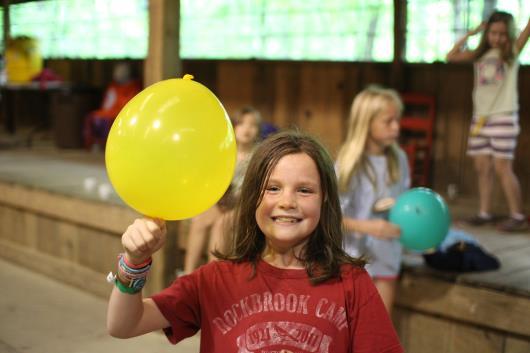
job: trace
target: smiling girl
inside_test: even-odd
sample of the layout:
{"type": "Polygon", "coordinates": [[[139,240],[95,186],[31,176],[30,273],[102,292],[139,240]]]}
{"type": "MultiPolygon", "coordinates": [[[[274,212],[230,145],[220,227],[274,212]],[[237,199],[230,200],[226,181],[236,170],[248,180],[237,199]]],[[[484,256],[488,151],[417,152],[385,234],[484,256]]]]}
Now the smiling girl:
{"type": "Polygon", "coordinates": [[[137,219],[122,236],[124,253],[121,257],[116,285],[110,297],[107,320],[108,329],[112,336],[127,338],[163,328],[170,342],[175,343],[201,330],[201,352],[403,352],[391,322],[377,291],[363,267],[363,261],[348,256],[342,249],[341,212],[332,160],[323,147],[311,137],[297,132],[283,132],[270,137],[259,146],[251,158],[243,183],[236,215],[234,244],[225,254],[218,253],[221,259],[201,267],[188,275],[180,277],[168,288],[149,298],[142,298],[140,286],[132,281],[145,282],[152,255],[165,243],[165,226],[163,220],[137,219]]]}

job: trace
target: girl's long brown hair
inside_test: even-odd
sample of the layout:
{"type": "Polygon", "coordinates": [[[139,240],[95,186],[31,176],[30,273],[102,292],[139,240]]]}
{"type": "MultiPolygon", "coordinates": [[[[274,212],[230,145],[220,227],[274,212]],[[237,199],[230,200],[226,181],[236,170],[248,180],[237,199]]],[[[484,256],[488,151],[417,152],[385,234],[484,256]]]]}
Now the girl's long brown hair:
{"type": "Polygon", "coordinates": [[[474,51],[474,58],[477,60],[492,47],[488,44],[488,35],[490,28],[493,23],[501,22],[505,24],[506,26],[508,37],[508,41],[503,49],[501,47],[501,56],[504,62],[510,64],[513,62],[515,56],[514,49],[514,45],[516,38],[514,17],[511,14],[503,11],[496,11],[491,14],[486,23],[486,27],[483,33],[478,46],[474,51]]]}
{"type": "Polygon", "coordinates": [[[265,236],[258,226],[255,215],[257,207],[260,203],[271,172],[281,158],[291,154],[305,153],[314,160],[318,170],[321,182],[322,196],[321,215],[318,225],[309,239],[300,259],[304,264],[311,283],[317,284],[340,275],[340,268],[342,264],[351,264],[357,266],[364,266],[364,260],[350,257],[342,248],[343,233],[342,228],[342,215],[338,195],[337,182],[332,159],[323,146],[311,136],[297,131],[286,131],[275,134],[263,141],[256,150],[249,163],[243,184],[234,222],[234,240],[227,253],[213,252],[218,258],[236,262],[250,262],[255,270],[265,248],[265,236]]]}

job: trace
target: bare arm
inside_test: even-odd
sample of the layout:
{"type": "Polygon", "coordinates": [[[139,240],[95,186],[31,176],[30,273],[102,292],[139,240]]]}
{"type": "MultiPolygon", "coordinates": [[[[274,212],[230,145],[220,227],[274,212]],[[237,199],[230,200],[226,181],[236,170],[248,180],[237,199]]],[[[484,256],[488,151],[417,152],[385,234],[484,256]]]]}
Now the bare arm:
{"type": "MultiPolygon", "coordinates": [[[[169,323],[162,314],[152,299],[143,299],[141,292],[134,294],[122,293],[119,289],[115,287],[110,296],[107,314],[107,329],[110,335],[120,338],[126,338],[133,337],[153,331],[168,327],[169,323]]],[[[141,264],[150,258],[152,254],[159,250],[165,242],[166,234],[165,222],[159,220],[145,219],[138,219],[131,225],[130,225],[122,237],[122,242],[125,252],[125,256],[128,262],[134,264],[141,264]]]]}
{"type": "Polygon", "coordinates": [[[463,45],[467,42],[468,38],[484,30],[485,28],[485,23],[481,23],[478,27],[474,29],[469,31],[461,38],[457,41],[453,47],[446,56],[446,60],[449,62],[468,62],[474,60],[474,51],[468,50],[463,50],[463,45]]]}
{"type": "Polygon", "coordinates": [[[530,18],[526,26],[520,34],[516,41],[516,47],[519,54],[522,51],[530,36],[530,18]]]}
{"type": "Polygon", "coordinates": [[[152,299],[142,299],[142,293],[130,294],[121,293],[115,286],[111,294],[108,307],[107,318],[107,330],[111,336],[119,338],[128,338],[138,336],[150,332],[162,329],[171,325],[160,311],[152,299]]]}
{"type": "Polygon", "coordinates": [[[343,225],[346,230],[350,232],[355,232],[363,234],[368,234],[381,239],[392,239],[400,237],[400,228],[396,225],[382,219],[363,220],[344,217],[343,220],[343,225]]]}

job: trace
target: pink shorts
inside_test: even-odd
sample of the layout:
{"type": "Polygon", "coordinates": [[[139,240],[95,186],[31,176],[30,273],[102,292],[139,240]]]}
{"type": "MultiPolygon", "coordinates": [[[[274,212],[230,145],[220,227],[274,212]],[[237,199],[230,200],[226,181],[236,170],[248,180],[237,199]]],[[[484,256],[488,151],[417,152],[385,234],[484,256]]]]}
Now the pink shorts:
{"type": "Polygon", "coordinates": [[[513,159],[516,146],[517,146],[517,137],[520,131],[517,113],[505,113],[484,117],[475,116],[472,121],[468,141],[467,154],[471,156],[482,155],[491,155],[496,158],[513,159]]]}

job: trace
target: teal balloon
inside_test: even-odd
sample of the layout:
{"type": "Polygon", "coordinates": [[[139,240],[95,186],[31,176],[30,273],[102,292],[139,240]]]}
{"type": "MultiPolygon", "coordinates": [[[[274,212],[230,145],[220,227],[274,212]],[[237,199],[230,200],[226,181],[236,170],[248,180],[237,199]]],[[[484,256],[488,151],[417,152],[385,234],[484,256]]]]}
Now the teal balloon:
{"type": "Polygon", "coordinates": [[[422,187],[420,188],[413,188],[402,194],[398,197],[395,204],[391,209],[389,213],[389,221],[399,226],[401,230],[400,242],[408,249],[422,251],[437,247],[445,238],[449,230],[451,219],[447,205],[442,197],[431,189],[422,187]]]}

